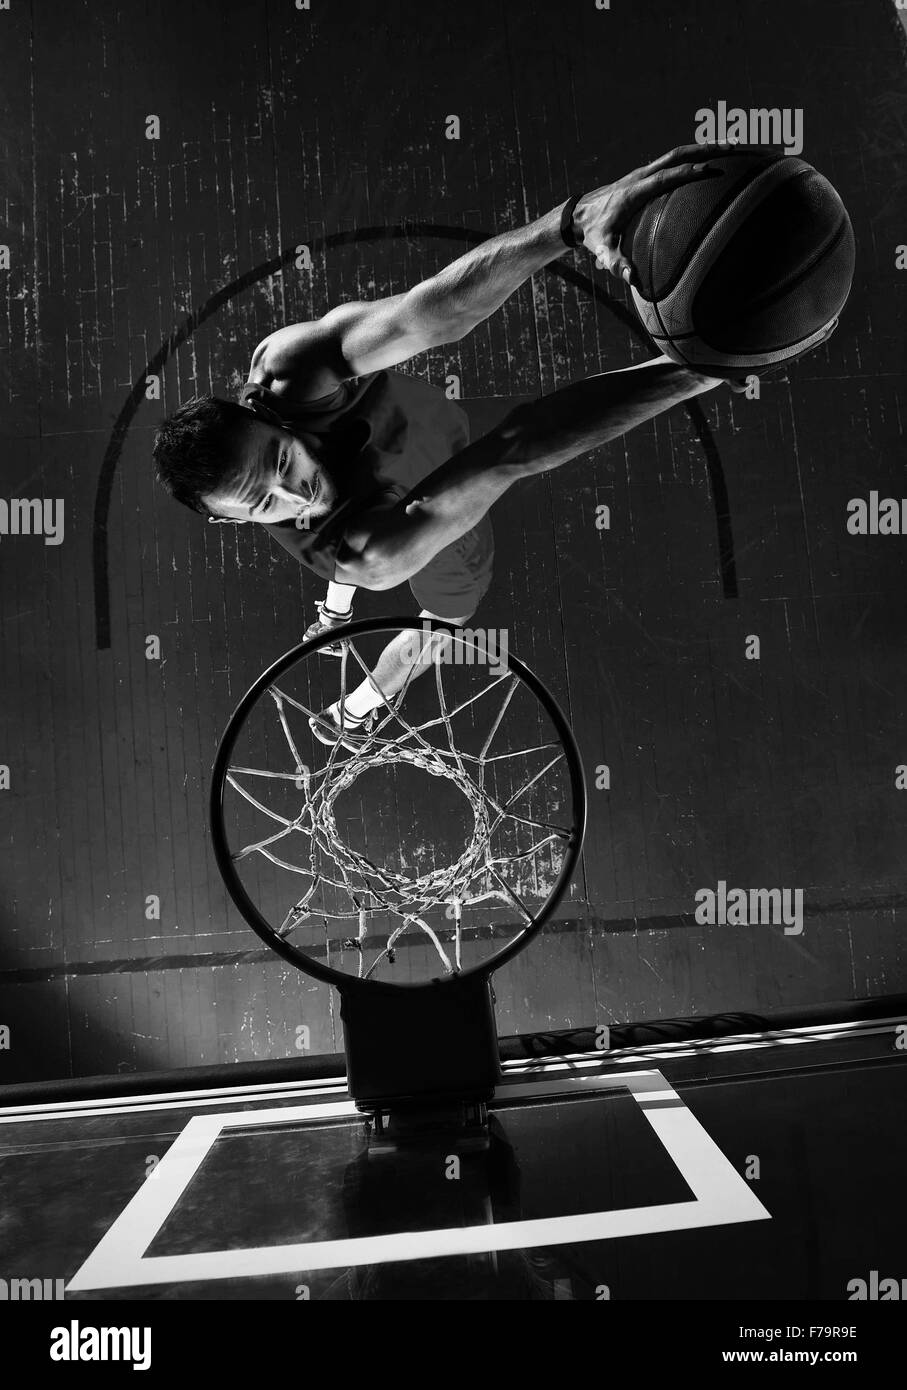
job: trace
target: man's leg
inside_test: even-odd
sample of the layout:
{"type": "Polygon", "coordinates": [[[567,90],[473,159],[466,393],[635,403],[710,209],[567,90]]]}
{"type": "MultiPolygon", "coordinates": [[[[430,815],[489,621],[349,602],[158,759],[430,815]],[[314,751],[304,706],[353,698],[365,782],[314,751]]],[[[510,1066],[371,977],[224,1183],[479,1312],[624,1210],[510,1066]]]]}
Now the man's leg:
{"type": "MultiPolygon", "coordinates": [[[[366,738],[374,721],[372,712],[383,709],[409,680],[417,679],[432,667],[435,660],[442,659],[451,642],[450,636],[443,632],[430,633],[416,627],[402,630],[383,650],[373,670],[344,700],[342,718],[339,699],[308,723],[318,740],[328,745],[343,741],[345,746],[353,748],[366,738]]],[[[420,619],[436,619],[461,628],[469,619],[469,615],[443,619],[423,608],[418,615],[420,619]]]]}
{"type": "MultiPolygon", "coordinates": [[[[419,618],[437,619],[461,628],[470,620],[487,592],[493,578],[494,540],[491,522],[486,516],[479,524],[435,556],[427,566],[410,579],[410,589],[419,606],[419,618]],[[447,617],[453,611],[459,616],[447,617]]],[[[388,644],[373,672],[374,686],[365,680],[351,695],[346,707],[356,716],[362,716],[382,702],[375,685],[389,696],[398,693],[415,666],[414,679],[419,678],[451,643],[448,637],[437,634],[433,643],[425,639],[417,646],[418,631],[408,629],[388,644]]]]}
{"type": "MultiPolygon", "coordinates": [[[[440,552],[408,582],[419,607],[419,619],[436,619],[461,629],[472,617],[488,590],[493,579],[494,539],[490,518],[485,517],[477,525],[440,552]],[[458,616],[449,616],[453,609],[458,616]]],[[[408,681],[418,679],[439,659],[443,659],[452,639],[445,633],[426,634],[419,628],[408,628],[400,632],[385,648],[371,674],[349,693],[344,702],[344,727],[355,736],[358,729],[363,736],[373,722],[372,714],[401,691],[408,681]]],[[[325,742],[335,742],[339,727],[339,702],[335,702],[324,714],[318,724],[312,724],[313,732],[325,742]]]]}
{"type": "MultiPolygon", "coordinates": [[[[400,690],[414,669],[413,680],[425,673],[450,645],[451,638],[445,633],[426,634],[419,628],[402,630],[383,650],[370,676],[346,697],[345,708],[355,718],[362,718],[400,690]]],[[[448,622],[456,627],[462,627],[469,619],[469,615],[445,619],[422,608],[418,618],[448,622]]]]}

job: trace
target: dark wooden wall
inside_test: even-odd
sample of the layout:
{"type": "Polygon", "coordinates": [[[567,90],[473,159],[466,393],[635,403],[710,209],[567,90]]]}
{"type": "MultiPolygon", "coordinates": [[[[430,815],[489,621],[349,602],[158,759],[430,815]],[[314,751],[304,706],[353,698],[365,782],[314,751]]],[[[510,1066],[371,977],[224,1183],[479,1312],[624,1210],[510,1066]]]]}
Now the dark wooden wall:
{"type": "MultiPolygon", "coordinates": [[[[155,422],[194,391],[236,391],[257,341],[277,324],[317,315],[339,300],[395,293],[462,253],[471,237],[520,224],[693,134],[696,109],[718,102],[804,108],[807,157],[835,182],[854,217],[859,257],[853,297],[832,344],[766,386],[758,404],[724,392],[705,402],[703,428],[683,408],[575,466],[513,492],[497,507],[498,574],[480,617],[510,630],[512,648],[549,682],[570,713],[588,769],[610,764],[612,791],[593,792],[586,858],[563,921],[496,979],[500,1031],[791,1005],[904,989],[905,794],[895,790],[894,766],[906,760],[903,539],[847,536],[845,502],[872,489],[903,494],[905,281],[894,252],[905,236],[905,40],[889,0],[684,1],[614,0],[608,12],[588,0],[462,0],[454,5],[274,0],[150,0],[144,7],[97,0],[34,7],[15,1],[0,17],[0,224],[13,261],[0,276],[0,496],[64,499],[65,543],[0,537],[0,762],[10,765],[11,788],[0,793],[0,1022],[12,1028],[12,1049],[0,1052],[0,1081],[292,1055],[297,1024],[309,1024],[315,1051],[341,1047],[336,998],[264,952],[231,907],[216,872],[205,828],[206,789],[216,741],[234,702],[263,666],[300,638],[321,588],[262,535],[204,526],[154,489],[148,455],[155,422]],[[768,928],[697,927],[690,916],[694,891],[717,883],[804,888],[808,923],[799,939],[768,928]],[[139,401],[146,365],[201,306],[200,320],[166,356],[163,401],[139,401]],[[734,553],[719,554],[714,478],[726,480],[734,553]],[[281,252],[304,241],[316,247],[312,272],[277,268],[281,252]],[[761,636],[762,660],[744,660],[744,638],[761,636]],[[612,531],[595,529],[598,503],[612,507],[612,531]],[[145,660],[147,635],[161,637],[163,661],[145,660]],[[445,117],[462,119],[460,142],[445,140],[445,117]],[[161,921],[144,918],[149,894],[162,899],[161,921]],[[161,140],[145,139],[147,115],[161,117],[161,140]]],[[[581,255],[539,275],[464,343],[417,358],[406,369],[437,383],[457,372],[477,431],[519,399],[647,355],[628,326],[624,300],[581,255]]],[[[359,614],[401,606],[373,594],[359,614]]]]}

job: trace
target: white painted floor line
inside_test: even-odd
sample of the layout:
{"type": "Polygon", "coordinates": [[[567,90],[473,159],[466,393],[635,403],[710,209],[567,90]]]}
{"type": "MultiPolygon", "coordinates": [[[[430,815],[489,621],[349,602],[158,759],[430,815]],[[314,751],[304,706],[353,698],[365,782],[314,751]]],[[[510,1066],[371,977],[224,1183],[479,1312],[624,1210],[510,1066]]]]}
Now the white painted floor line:
{"type": "Polygon", "coordinates": [[[77,1119],[102,1115],[138,1114],[148,1112],[210,1107],[224,1104],[299,1098],[307,1094],[348,1096],[346,1077],[323,1079],[254,1087],[226,1087],[203,1091],[167,1092],[138,1097],[106,1098],[102,1101],[92,1100],[65,1102],[54,1104],[0,1108],[0,1124],[55,1119],[77,1119]]]}
{"type": "MultiPolygon", "coordinates": [[[[505,1223],[236,1250],[205,1251],[171,1256],[146,1256],[148,1250],[224,1130],[288,1124],[301,1120],[339,1118],[355,1109],[351,1101],[256,1111],[192,1117],[150,1176],[116,1219],[66,1287],[71,1292],[322,1270],[496,1250],[521,1249],[769,1219],[769,1213],[659,1071],[649,1070],[610,1076],[592,1075],[574,1078],[574,1089],[595,1094],[607,1089],[626,1090],[636,1099],[646,1119],[694,1195],[691,1201],[505,1223]]],[[[564,1089],[561,1079],[508,1086],[508,1099],[564,1089]]]]}

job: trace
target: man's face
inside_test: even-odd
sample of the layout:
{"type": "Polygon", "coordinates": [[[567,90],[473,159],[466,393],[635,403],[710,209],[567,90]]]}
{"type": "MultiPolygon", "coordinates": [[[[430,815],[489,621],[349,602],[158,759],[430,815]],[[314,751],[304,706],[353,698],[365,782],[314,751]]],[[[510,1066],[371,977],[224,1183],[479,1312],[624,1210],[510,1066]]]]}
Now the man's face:
{"type": "Polygon", "coordinates": [[[336,505],[337,491],[329,475],[313,451],[299,438],[251,415],[236,439],[236,469],[230,482],[202,500],[219,521],[275,523],[293,520],[304,530],[327,515],[336,505]]]}

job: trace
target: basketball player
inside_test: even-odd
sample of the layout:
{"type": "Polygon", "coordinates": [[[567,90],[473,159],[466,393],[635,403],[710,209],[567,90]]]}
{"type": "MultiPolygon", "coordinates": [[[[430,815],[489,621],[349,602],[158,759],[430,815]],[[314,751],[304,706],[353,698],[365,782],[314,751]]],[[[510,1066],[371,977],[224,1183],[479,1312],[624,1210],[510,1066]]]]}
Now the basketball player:
{"type": "MultiPolygon", "coordinates": [[[[499,426],[470,444],[466,414],[439,390],[391,369],[426,349],[458,341],[497,310],[528,278],[574,246],[582,246],[616,278],[631,284],[634,270],[619,245],[630,218],[648,201],[688,182],[722,175],[703,162],[721,146],[682,146],[613,182],[571,200],[524,227],[495,236],[406,292],[379,301],[342,304],[318,320],[281,327],[258,344],[239,403],[208,396],[185,404],[159,428],[154,447],[159,479],[174,497],[217,523],[260,524],[298,560],[327,581],[327,592],[307,638],[350,620],[356,588],[385,591],[407,580],[423,618],[442,618],[458,626],[468,622],[492,579],[493,544],[488,510],[518,481],[550,471],[671,408],[722,384],[663,356],[640,365],[584,379],[512,411],[499,426]]],[[[420,655],[405,631],[386,646],[370,678],[346,696],[342,719],[338,701],[311,722],[322,743],[362,744],[384,699],[400,690],[416,662],[415,676],[428,667],[442,639],[424,640],[420,655]]]]}

